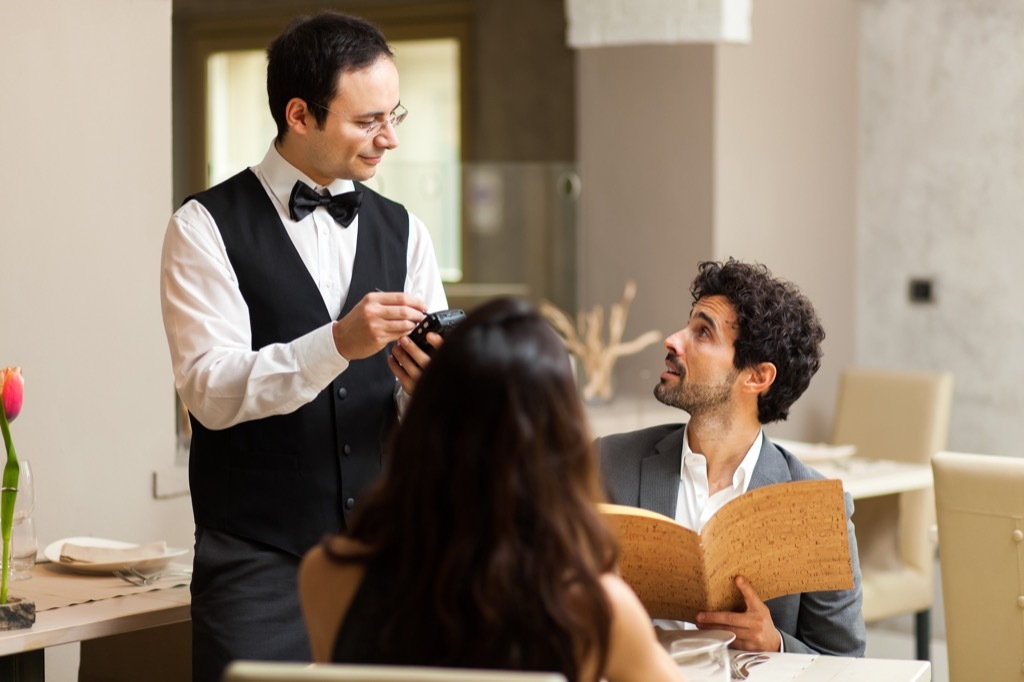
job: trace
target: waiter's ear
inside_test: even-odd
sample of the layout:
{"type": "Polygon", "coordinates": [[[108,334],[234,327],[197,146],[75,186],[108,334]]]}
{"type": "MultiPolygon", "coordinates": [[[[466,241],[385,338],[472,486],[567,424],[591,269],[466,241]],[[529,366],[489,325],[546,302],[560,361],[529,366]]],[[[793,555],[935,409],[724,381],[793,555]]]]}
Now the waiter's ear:
{"type": "Polygon", "coordinates": [[[305,100],[298,98],[292,98],[287,104],[285,108],[285,120],[290,130],[294,131],[300,135],[304,135],[312,129],[317,127],[317,122],[305,100]]]}

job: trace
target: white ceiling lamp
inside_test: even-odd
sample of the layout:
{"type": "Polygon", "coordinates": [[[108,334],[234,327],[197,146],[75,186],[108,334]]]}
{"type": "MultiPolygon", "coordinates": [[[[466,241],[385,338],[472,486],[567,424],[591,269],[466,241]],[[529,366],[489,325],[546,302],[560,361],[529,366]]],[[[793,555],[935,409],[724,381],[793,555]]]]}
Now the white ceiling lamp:
{"type": "Polygon", "coordinates": [[[697,43],[749,43],[751,39],[751,0],[565,0],[567,16],[567,43],[570,47],[579,48],[619,45],[697,43]]]}

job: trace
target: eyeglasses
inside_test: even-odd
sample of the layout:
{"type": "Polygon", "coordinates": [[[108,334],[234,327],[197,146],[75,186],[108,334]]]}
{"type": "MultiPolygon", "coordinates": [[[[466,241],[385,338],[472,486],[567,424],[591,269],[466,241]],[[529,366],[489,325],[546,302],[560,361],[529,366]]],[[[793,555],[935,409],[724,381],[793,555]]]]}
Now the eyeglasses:
{"type": "MultiPolygon", "coordinates": [[[[403,105],[399,104],[389,115],[384,121],[364,122],[352,122],[358,127],[363,130],[367,139],[374,137],[380,133],[384,125],[389,125],[393,127],[399,126],[406,118],[409,112],[403,105]]],[[[344,118],[342,115],[318,103],[311,103],[329,113],[344,118]]]]}

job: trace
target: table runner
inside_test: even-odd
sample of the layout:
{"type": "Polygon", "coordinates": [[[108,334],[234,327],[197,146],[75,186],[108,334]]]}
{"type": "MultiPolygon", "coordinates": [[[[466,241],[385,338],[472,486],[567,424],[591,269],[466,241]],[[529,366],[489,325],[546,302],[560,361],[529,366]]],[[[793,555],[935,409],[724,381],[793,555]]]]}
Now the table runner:
{"type": "MultiPolygon", "coordinates": [[[[9,596],[35,601],[37,612],[77,604],[135,594],[150,592],[189,584],[189,578],[175,575],[148,586],[134,586],[114,575],[96,575],[76,573],[60,565],[48,562],[35,564],[31,572],[33,578],[8,582],[9,596]]],[[[177,571],[189,569],[188,564],[169,564],[163,571],[177,571]]]]}

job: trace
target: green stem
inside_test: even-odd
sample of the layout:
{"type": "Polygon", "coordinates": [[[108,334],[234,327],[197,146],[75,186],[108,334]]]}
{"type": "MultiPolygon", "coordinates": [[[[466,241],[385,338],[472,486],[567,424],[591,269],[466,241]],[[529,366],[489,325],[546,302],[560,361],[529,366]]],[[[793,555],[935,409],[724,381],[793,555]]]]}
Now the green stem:
{"type": "Polygon", "coordinates": [[[7,604],[11,543],[11,536],[15,504],[18,488],[20,469],[10,432],[10,427],[3,404],[0,402],[0,427],[6,447],[7,459],[3,470],[2,487],[0,494],[0,531],[2,531],[2,576],[0,576],[0,604],[7,604]]]}

